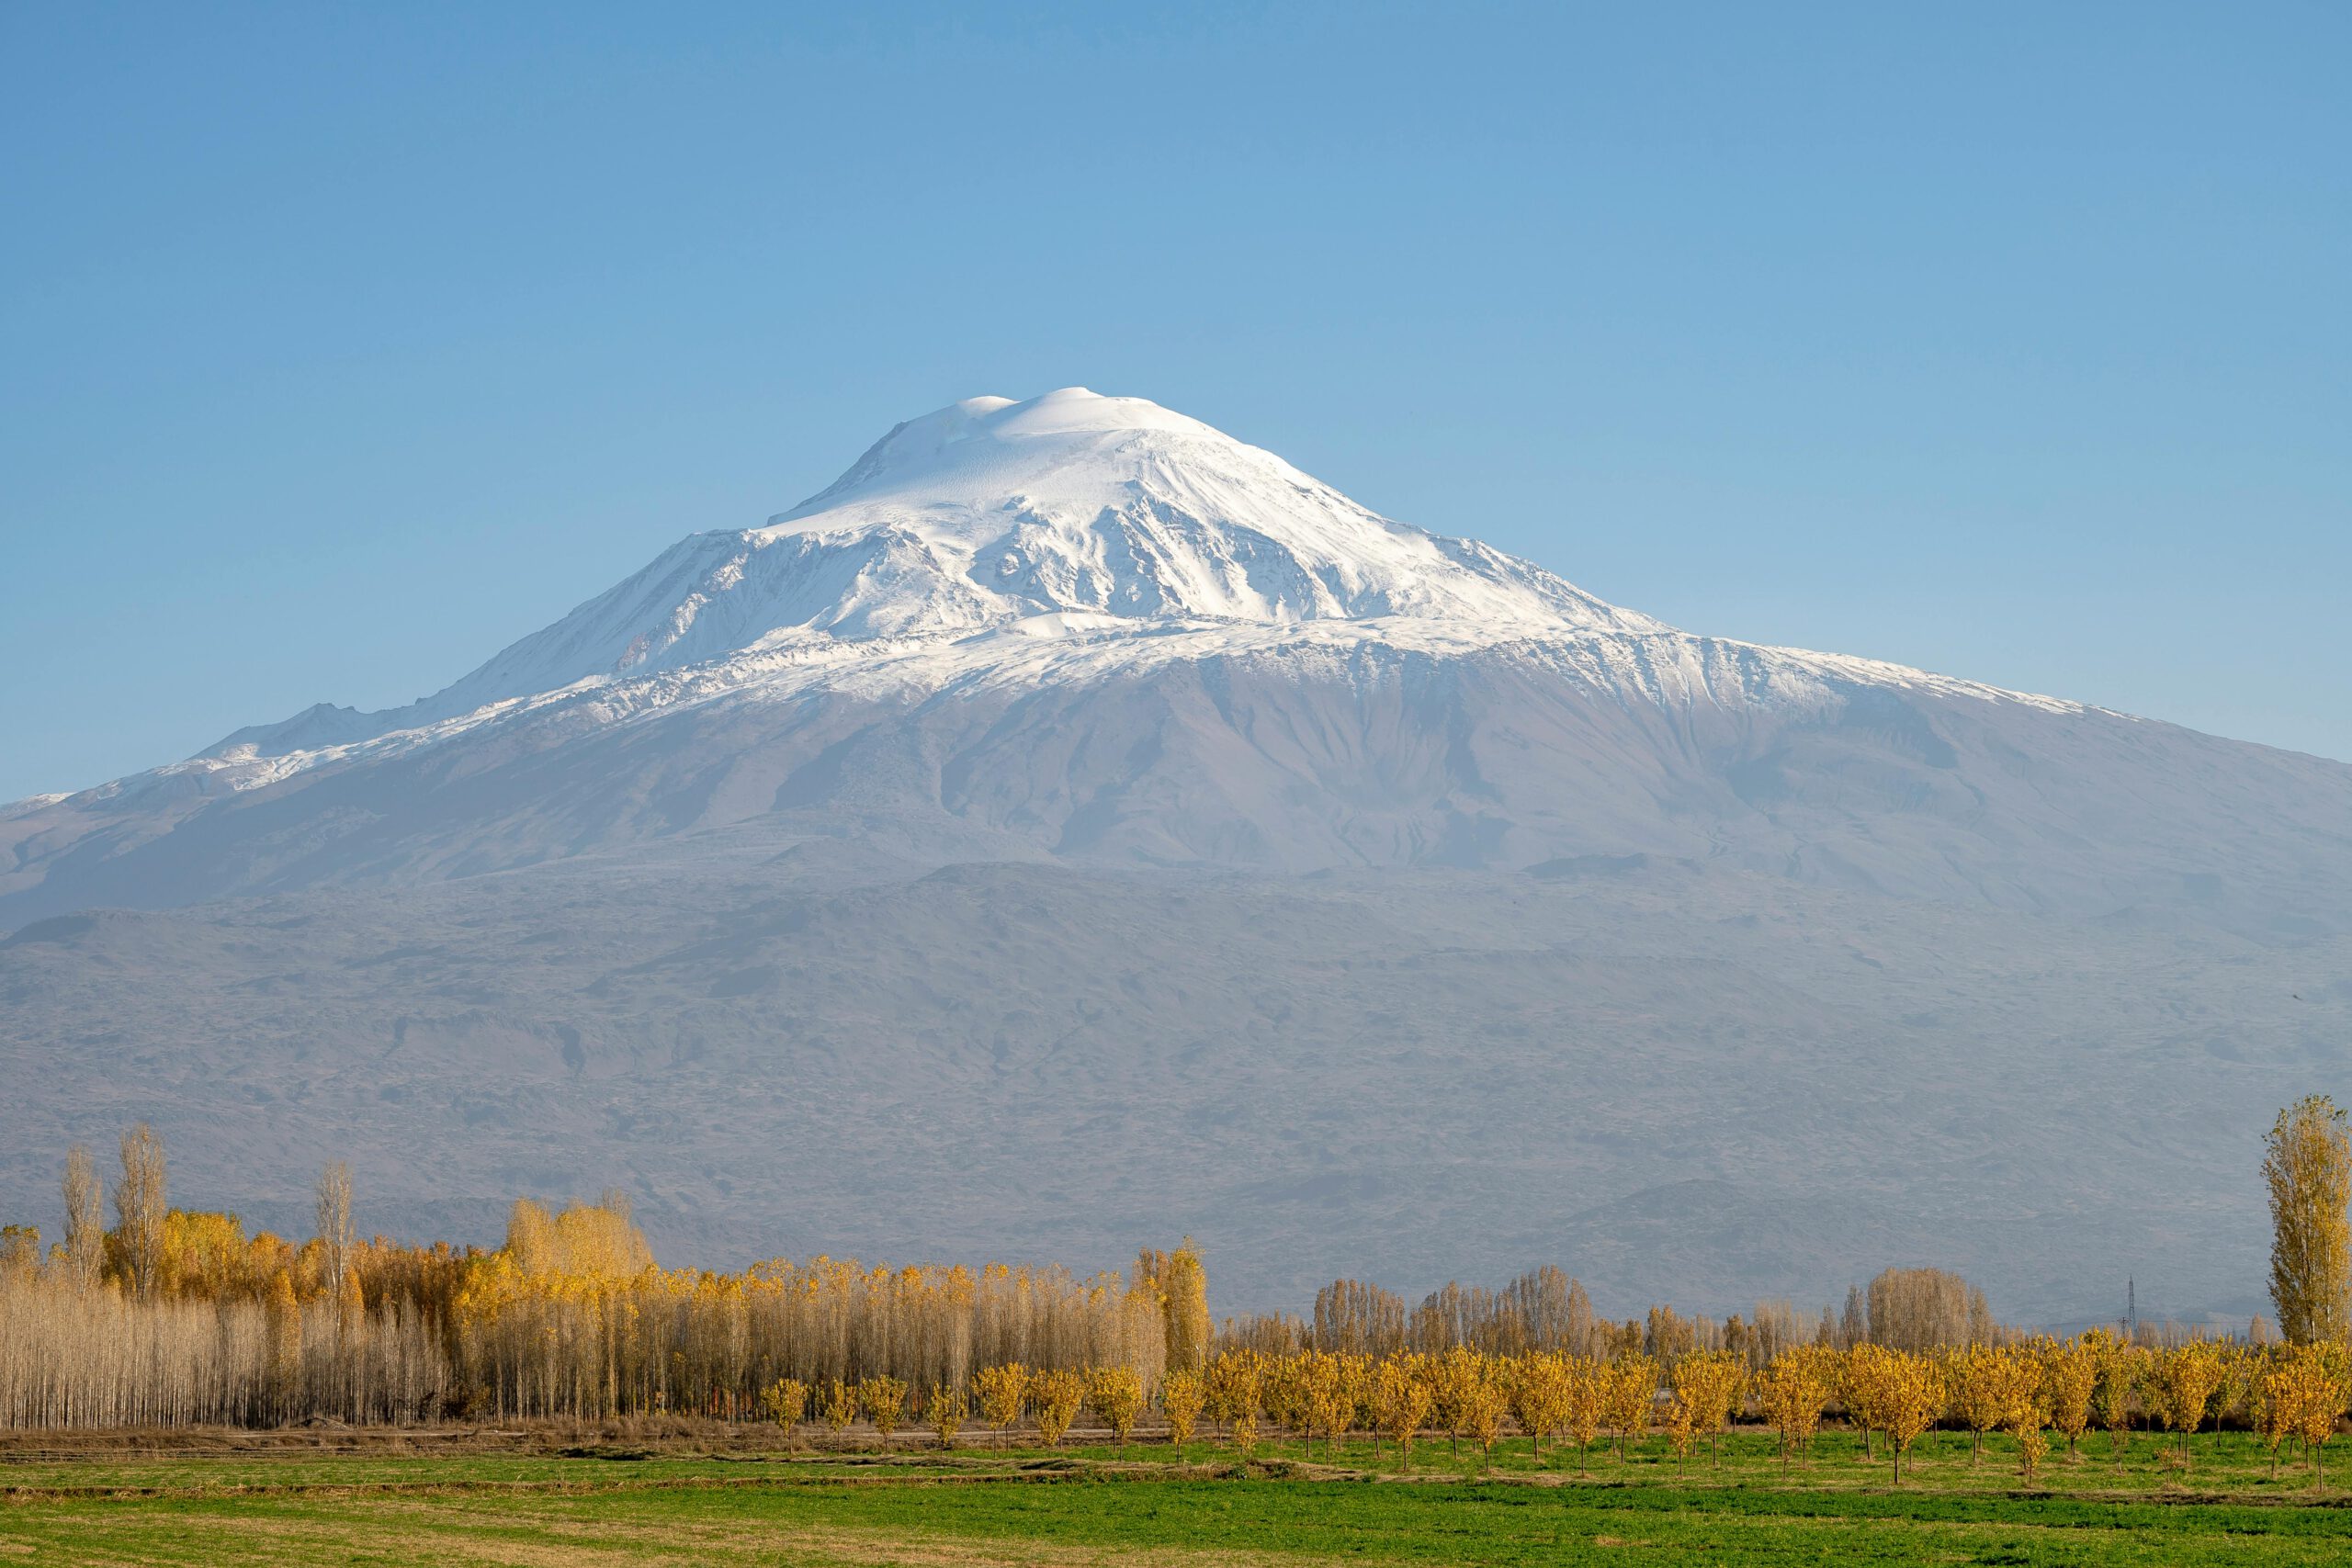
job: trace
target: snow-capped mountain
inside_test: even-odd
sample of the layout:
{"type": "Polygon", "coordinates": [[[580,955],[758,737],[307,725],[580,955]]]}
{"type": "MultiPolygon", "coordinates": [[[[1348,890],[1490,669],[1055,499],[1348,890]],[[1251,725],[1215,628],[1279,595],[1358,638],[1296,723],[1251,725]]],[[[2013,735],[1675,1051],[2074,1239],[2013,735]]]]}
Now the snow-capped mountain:
{"type": "Polygon", "coordinates": [[[823,491],[758,527],[690,535],[623,582],[411,707],[369,715],[326,706],[232,736],[202,756],[74,795],[26,801],[0,814],[0,921],[94,902],[164,903],[326,882],[452,875],[741,823],[873,839],[928,854],[1283,868],[1412,864],[1521,866],[1587,853],[1711,859],[1878,891],[2096,915],[2221,887],[2197,907],[2246,919],[2343,916],[2352,769],[1875,661],[1692,636],[1601,601],[1529,562],[1380,516],[1270,454],[1144,400],[1067,389],[1025,401],[975,398],[897,426],[823,491]]]}
{"type": "MultiPolygon", "coordinates": [[[[305,764],[335,746],[479,715],[501,703],[693,670],[683,691],[706,698],[729,686],[797,684],[852,662],[916,686],[969,676],[1001,661],[1029,667],[1029,641],[1071,639],[1091,646],[1148,631],[1144,658],[1249,645],[1250,634],[1316,622],[1351,622],[1339,640],[1419,638],[1453,648],[1588,631],[1652,635],[1668,629],[1498,551],[1383,518],[1270,454],[1147,400],[1069,388],[1027,401],[976,397],[895,427],[828,489],[760,527],[691,535],[620,584],[411,708],[366,716],[326,708],[232,736],[204,760],[228,765],[300,754],[305,764]]],[[[235,780],[283,776],[266,768],[235,780]]]]}
{"type": "Polygon", "coordinates": [[[827,490],[761,526],[689,536],[637,574],[418,704],[376,715],[323,705],[105,787],[0,807],[0,1075],[28,1091],[0,1098],[0,1213],[43,1212],[62,1145],[150,1117],[174,1143],[175,1187],[299,1224],[295,1190],[323,1157],[353,1160],[374,1226],[488,1236],[508,1195],[631,1187],[668,1258],[881,1248],[893,1258],[1015,1254],[1114,1262],[1140,1240],[1196,1234],[1232,1306],[1284,1306],[1339,1272],[1430,1285],[1557,1259],[1622,1314],[1660,1296],[1724,1313],[1764,1294],[1830,1292],[1891,1261],[1962,1267],[2018,1313],[2088,1316],[2136,1273],[2144,1298],[2257,1309],[2261,1197],[2249,1156],[2276,1106],[2343,1079],[2352,987],[2352,767],[1888,664],[1691,635],[1603,603],[1529,563],[1381,517],[1272,456],[1146,401],[1068,389],[1022,403],[979,398],[898,426],[827,490]],[[256,1150],[293,1185],[254,1191],[256,1150]]]}

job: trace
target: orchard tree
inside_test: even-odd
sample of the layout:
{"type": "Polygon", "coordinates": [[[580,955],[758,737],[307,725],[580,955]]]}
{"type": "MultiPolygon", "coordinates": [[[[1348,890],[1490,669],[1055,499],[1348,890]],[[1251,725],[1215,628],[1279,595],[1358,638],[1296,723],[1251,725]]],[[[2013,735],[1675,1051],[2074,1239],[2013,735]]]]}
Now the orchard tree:
{"type": "Polygon", "coordinates": [[[1144,1401],[1144,1389],[1139,1376],[1133,1369],[1125,1366],[1093,1368],[1088,1376],[1088,1400],[1096,1414],[1112,1431],[1122,1453],[1144,1401]]]}
{"type": "Polygon", "coordinates": [[[1029,1372],[1020,1362],[1007,1362],[981,1368],[976,1377],[981,1417],[999,1436],[1001,1449],[1005,1446],[1009,1430],[1020,1421],[1027,1395],[1029,1372]]]}
{"type": "Polygon", "coordinates": [[[1893,1452],[1895,1483],[1900,1485],[1902,1460],[1910,1446],[1944,1412],[1944,1383],[1937,1368],[1925,1358],[1894,1351],[1886,1363],[1881,1418],[1893,1452]]]}
{"type": "Polygon", "coordinates": [[[795,1428],[805,1416],[808,1393],[807,1386],[797,1379],[778,1379],[763,1390],[760,1398],[762,1413],[780,1428],[787,1452],[792,1448],[795,1428]]]}
{"type": "Polygon", "coordinates": [[[2044,1343],[2041,1354],[2042,1394],[2050,1412],[2052,1424],[2064,1436],[2069,1456],[2076,1456],[2079,1438],[2089,1427],[2098,1370],[2098,1344],[2086,1336],[2062,1344],[2044,1343]]]}
{"type": "Polygon", "coordinates": [[[1678,1400],[1689,1409],[1693,1430],[1710,1438],[1712,1464],[1719,1464],[1719,1438],[1723,1429],[1742,1401],[1747,1382],[1746,1362],[1736,1352],[1727,1350],[1693,1352],[1681,1357],[1674,1366],[1669,1379],[1678,1400]]]}
{"type": "Polygon", "coordinates": [[[952,1389],[945,1384],[934,1383],[924,1404],[924,1420],[935,1435],[942,1450],[952,1449],[967,1413],[967,1397],[961,1389],[952,1389]]]}
{"type": "Polygon", "coordinates": [[[1163,1379],[1160,1390],[1160,1402],[1162,1412],[1169,1424],[1170,1444],[1179,1450],[1190,1440],[1204,1406],[1204,1390],[1202,1375],[1195,1371],[1179,1371],[1170,1372],[1163,1379]]]}
{"type": "Polygon", "coordinates": [[[1431,1391],[1426,1359],[1415,1353],[1382,1359],[1371,1371],[1368,1398],[1375,1434],[1386,1436],[1396,1444],[1403,1468],[1409,1473],[1411,1443],[1431,1409],[1431,1391]]]}
{"type": "Polygon", "coordinates": [[[1030,1381],[1031,1400],[1042,1444],[1049,1449],[1057,1447],[1087,1396],[1087,1382],[1078,1372],[1064,1368],[1037,1372],[1030,1381]]]}
{"type": "Polygon", "coordinates": [[[893,1431],[903,1418],[909,1385],[905,1380],[886,1374],[878,1374],[860,1381],[857,1390],[858,1402],[880,1436],[886,1450],[893,1431]]]}
{"type": "Polygon", "coordinates": [[[827,1381],[820,1405],[820,1417],[838,1441],[856,1418],[858,1404],[856,1389],[843,1379],[836,1378],[827,1381]]]}

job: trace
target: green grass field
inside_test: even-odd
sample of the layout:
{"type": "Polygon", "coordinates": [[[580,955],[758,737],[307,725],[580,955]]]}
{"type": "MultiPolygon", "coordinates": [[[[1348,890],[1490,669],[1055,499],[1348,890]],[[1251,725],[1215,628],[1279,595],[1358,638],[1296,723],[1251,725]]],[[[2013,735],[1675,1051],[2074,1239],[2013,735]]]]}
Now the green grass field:
{"type": "Polygon", "coordinates": [[[401,1564],[879,1563],[901,1564],[1540,1563],[1629,1561],[2040,1563],[2345,1562],[2352,1560],[2352,1493],[2312,1490],[2309,1474],[2290,1465],[2274,1483],[2267,1458],[2244,1435],[2203,1436],[2189,1473],[2143,1435],[2119,1466],[2098,1438],[2079,1461],[2055,1455],[2029,1486],[2001,1438],[1973,1464],[1964,1436],[1932,1435],[1897,1490],[1883,1462],[1865,1464],[1849,1434],[1826,1432],[1785,1482],[1769,1440],[1745,1433],[1725,1441],[1723,1466],[1674,1463],[1653,1438],[1628,1462],[1596,1449],[1580,1478],[1572,1450],[1532,1469],[1525,1442],[1506,1443],[1484,1473],[1466,1478],[1441,1443],[1419,1445],[1410,1476],[1360,1440],[1306,1462],[1296,1445],[1262,1445],[1250,1464],[1209,1445],[997,1451],[978,1443],[949,1454],[904,1447],[889,1454],[649,1452],[611,1445],[597,1458],[549,1452],[424,1454],[279,1448],[255,1453],[0,1455],[0,1563],[401,1564]]]}

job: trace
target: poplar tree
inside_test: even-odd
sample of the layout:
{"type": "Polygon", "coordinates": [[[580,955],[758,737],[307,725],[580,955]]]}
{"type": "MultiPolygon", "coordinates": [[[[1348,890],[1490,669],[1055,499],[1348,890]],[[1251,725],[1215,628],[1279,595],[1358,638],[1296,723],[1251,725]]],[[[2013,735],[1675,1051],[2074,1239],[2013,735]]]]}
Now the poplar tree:
{"type": "Polygon", "coordinates": [[[2274,1235],[2271,1260],[2271,1292],[2283,1337],[2293,1347],[2352,1337],[2352,1139],[2347,1139],[2345,1111],[2322,1094],[2304,1098],[2280,1112],[2267,1139],[2263,1172],[2268,1190],[2274,1235]]]}
{"type": "Polygon", "coordinates": [[[324,1280],[329,1294],[341,1297],[354,1240],[351,1210],[352,1182],[348,1163],[339,1160],[328,1164],[322,1172],[316,1189],[315,1213],[318,1236],[322,1247],[324,1280]]]}
{"type": "Polygon", "coordinates": [[[75,1144],[68,1153],[62,1190],[66,1212],[65,1261],[74,1280],[81,1284],[94,1284],[99,1277],[104,1261],[105,1228],[103,1194],[87,1146],[75,1144]]]}
{"type": "Polygon", "coordinates": [[[160,1288],[167,1205],[167,1179],[162,1141],[147,1123],[141,1122],[123,1135],[119,1150],[122,1171],[114,1194],[119,1218],[118,1236],[122,1253],[124,1269],[133,1295],[151,1299],[160,1288]]]}

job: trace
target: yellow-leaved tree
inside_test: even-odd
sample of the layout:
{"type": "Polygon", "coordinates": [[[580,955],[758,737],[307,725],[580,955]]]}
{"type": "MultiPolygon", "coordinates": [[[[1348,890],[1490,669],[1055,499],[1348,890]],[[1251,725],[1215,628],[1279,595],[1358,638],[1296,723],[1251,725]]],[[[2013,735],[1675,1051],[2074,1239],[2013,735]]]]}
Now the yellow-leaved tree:
{"type": "Polygon", "coordinates": [[[2031,1477],[2048,1447],[2044,1430],[2050,1419],[2042,1391],[2043,1376],[2041,1357],[2030,1348],[2012,1347],[1992,1350],[1987,1369],[1983,1375],[1987,1380],[1995,1427],[2007,1433],[2018,1445],[2022,1475],[2031,1477]]]}
{"type": "Polygon", "coordinates": [[[1567,1417],[1569,1377],[1564,1355],[1554,1351],[1535,1351],[1518,1359],[1509,1370],[1509,1388],[1512,1417],[1532,1441],[1532,1464],[1540,1469],[1543,1439],[1560,1430],[1567,1417]]]}
{"type": "Polygon", "coordinates": [[[1617,1433],[1621,1461],[1629,1458],[1629,1444],[1646,1431],[1658,1389],[1658,1364],[1646,1355],[1628,1350],[1611,1359],[1603,1369],[1606,1376],[1605,1419],[1617,1433]]]}
{"type": "Polygon", "coordinates": [[[1488,1463],[1507,1405],[1507,1393],[1493,1366],[1483,1357],[1479,1357],[1476,1376],[1467,1386],[1461,1417],[1463,1432],[1477,1445],[1482,1464],[1488,1463]]]}
{"type": "Polygon", "coordinates": [[[1884,1364],[1883,1402],[1879,1414],[1893,1451],[1894,1484],[1900,1485],[1902,1459],[1913,1442],[1942,1414],[1945,1401],[1943,1379],[1936,1366],[1925,1357],[1892,1351],[1884,1364]]]}
{"type": "Polygon", "coordinates": [[[1873,1433],[1883,1428],[1883,1410],[1891,1367],[1891,1352],[1868,1341],[1859,1341],[1838,1355],[1831,1370],[1837,1394],[1862,1439],[1864,1463],[1874,1460],[1873,1433]]]}
{"type": "Polygon", "coordinates": [[[1211,1420],[1225,1423],[1233,1446],[1246,1453],[1255,1445],[1256,1419],[1261,1406],[1265,1361],[1256,1351],[1229,1350],[1212,1360],[1205,1378],[1204,1412],[1211,1420]]]}
{"type": "Polygon", "coordinates": [[[1087,1392],[1086,1381],[1076,1371],[1069,1369],[1054,1369],[1035,1373],[1030,1382],[1030,1398],[1042,1444],[1049,1448],[1057,1447],[1084,1402],[1087,1392]]]}
{"type": "Polygon", "coordinates": [[[924,1420],[933,1432],[942,1450],[951,1449],[967,1414],[967,1399],[962,1389],[935,1383],[924,1403],[924,1420]]]}
{"type": "Polygon", "coordinates": [[[1761,1414],[1778,1433],[1785,1477],[1792,1453],[1812,1438],[1831,1392],[1826,1358],[1828,1354],[1813,1347],[1799,1347],[1782,1351],[1757,1376],[1756,1391],[1761,1414]]]}
{"type": "Polygon", "coordinates": [[[1972,1433],[1972,1466],[1981,1461],[1984,1434],[2001,1424],[2007,1410],[2008,1361],[2005,1351],[1979,1344],[1950,1351],[1941,1358],[1950,1413],[1972,1433]]]}
{"type": "Polygon", "coordinates": [[[786,1449],[790,1450],[796,1427],[805,1416],[808,1391],[804,1383],[797,1380],[786,1378],[775,1381],[761,1392],[760,1402],[763,1414],[780,1427],[786,1449]]]}
{"type": "Polygon", "coordinates": [[[1371,1371],[1367,1397],[1375,1435],[1385,1436],[1396,1444],[1402,1467],[1409,1472],[1411,1443],[1431,1408],[1431,1393],[1425,1358],[1409,1353],[1383,1359],[1371,1371]]]}
{"type": "Polygon", "coordinates": [[[892,1432],[903,1418],[909,1385],[905,1380],[885,1374],[861,1379],[857,1390],[858,1403],[880,1436],[886,1449],[892,1432]]]}
{"type": "Polygon", "coordinates": [[[2098,1369],[2098,1344],[2087,1335],[2061,1344],[2044,1341],[2040,1349],[2043,1398],[2049,1410],[2052,1423],[2064,1436],[2070,1458],[2077,1455],[2079,1438],[2089,1426],[2098,1369]]]}
{"type": "Polygon", "coordinates": [[[1170,1444],[1179,1449],[1190,1440],[1204,1406],[1205,1393],[1202,1375],[1196,1371],[1176,1371],[1167,1374],[1160,1385],[1160,1402],[1162,1412],[1169,1424],[1170,1444]]]}
{"type": "Polygon", "coordinates": [[[2332,1435],[2352,1391],[2352,1366],[2340,1345],[2294,1347],[2260,1379],[2261,1426],[2272,1450],[2275,1477],[2277,1445],[2288,1436],[2301,1440],[2313,1464],[2315,1488],[2324,1483],[2324,1446],[2332,1435]]]}
{"type": "Polygon", "coordinates": [[[2267,1139],[2263,1168],[2273,1220],[2271,1292],[2281,1332],[2290,1346],[2352,1338],[2352,1137],[2347,1137],[2346,1113],[2325,1095],[2309,1096],[2280,1112],[2267,1139]]]}
{"type": "Polygon", "coordinates": [[[855,1419],[857,1413],[857,1390],[842,1379],[833,1378],[826,1382],[819,1409],[820,1418],[838,1441],[855,1419]]]}
{"type": "Polygon", "coordinates": [[[1007,1362],[981,1368],[976,1377],[981,1417],[998,1434],[1001,1449],[1006,1444],[1008,1431],[1020,1421],[1027,1396],[1028,1372],[1019,1362],[1007,1362]]]}
{"type": "Polygon", "coordinates": [[[1206,1301],[1205,1271],[1197,1246],[1188,1235],[1173,1252],[1145,1250],[1138,1258],[1136,1280],[1158,1301],[1162,1314],[1165,1366],[1171,1371],[1199,1371],[1207,1359],[1212,1326],[1206,1301]]]}
{"type": "Polygon", "coordinates": [[[1588,1450],[1604,1425],[1610,1382],[1603,1366],[1587,1356],[1573,1356],[1565,1363],[1568,1382],[1566,1428],[1569,1437],[1577,1444],[1579,1456],[1579,1474],[1586,1474],[1588,1450]]]}
{"type": "Polygon", "coordinates": [[[1679,1468],[1685,1465],[1695,1437],[1696,1422],[1690,1403],[1678,1392],[1668,1401],[1665,1420],[1666,1429],[1669,1449],[1679,1468]]]}
{"type": "Polygon", "coordinates": [[[2100,1426],[2109,1434],[2112,1455],[2120,1465],[2128,1446],[2133,1399],[2148,1369],[2149,1356],[2145,1349],[2113,1339],[2103,1339],[2098,1357],[2098,1377],[2095,1404],[2100,1426]]]}
{"type": "Polygon", "coordinates": [[[2192,1465],[2191,1438],[2202,1420],[2208,1401],[2225,1380],[2226,1371],[2219,1348],[2199,1340],[2165,1352],[2153,1359],[2148,1383],[2158,1415],[2167,1428],[2180,1435],[2184,1468],[2192,1465]]]}
{"type": "Polygon", "coordinates": [[[1669,1376],[1677,1399],[1689,1409],[1693,1431],[1709,1438],[1711,1445],[1711,1463],[1719,1463],[1719,1438],[1722,1431],[1741,1403],[1747,1387],[1747,1363],[1738,1354],[1728,1350],[1691,1352],[1678,1359],[1669,1376]]]}
{"type": "Polygon", "coordinates": [[[1144,1402],[1144,1389],[1139,1374],[1127,1366],[1092,1368],[1088,1378],[1088,1399],[1097,1416],[1110,1427],[1122,1452],[1144,1402]]]}
{"type": "Polygon", "coordinates": [[[1327,1458],[1353,1417],[1359,1372],[1350,1357],[1324,1351],[1307,1351],[1301,1359],[1299,1384],[1303,1414],[1306,1424],[1310,1455],[1313,1434],[1318,1427],[1325,1435],[1327,1458]]]}
{"type": "Polygon", "coordinates": [[[1486,1378],[1482,1356],[1466,1347],[1456,1345],[1432,1359],[1429,1368],[1432,1418],[1449,1434],[1453,1457],[1459,1459],[1460,1440],[1467,1429],[1468,1420],[1486,1378]]]}

